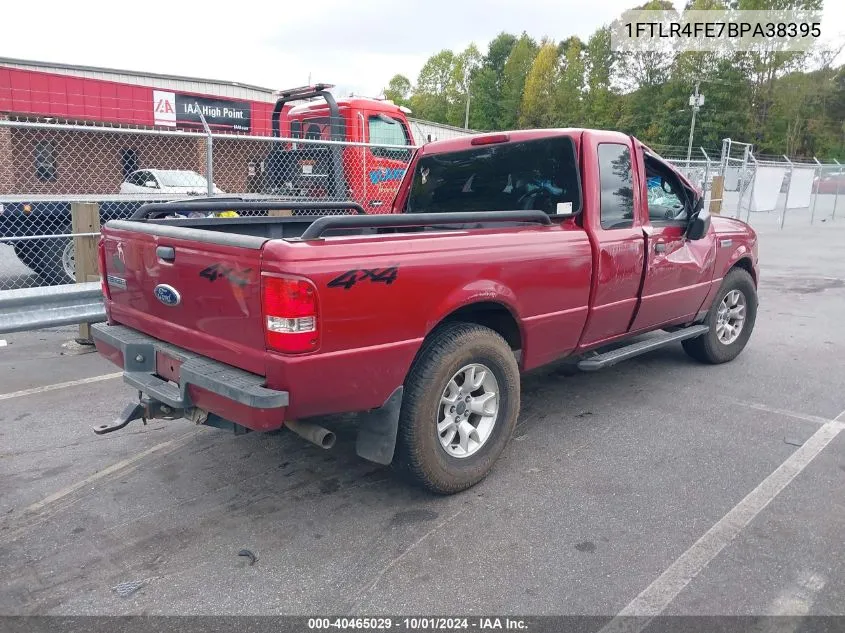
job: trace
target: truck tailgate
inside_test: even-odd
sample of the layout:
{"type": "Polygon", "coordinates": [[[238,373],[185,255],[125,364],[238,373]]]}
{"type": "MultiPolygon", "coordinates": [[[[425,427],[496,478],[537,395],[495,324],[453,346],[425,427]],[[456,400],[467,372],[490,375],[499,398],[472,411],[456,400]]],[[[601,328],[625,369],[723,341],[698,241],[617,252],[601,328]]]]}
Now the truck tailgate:
{"type": "Polygon", "coordinates": [[[261,247],[266,240],[252,237],[236,242],[215,243],[209,239],[195,240],[197,232],[203,237],[215,238],[210,232],[183,229],[178,236],[167,235],[168,228],[137,224],[137,228],[121,228],[129,223],[119,222],[120,229],[108,226],[103,231],[104,266],[108,285],[110,318],[147,334],[217,360],[261,375],[265,375],[264,346],[260,283],[261,247]]]}

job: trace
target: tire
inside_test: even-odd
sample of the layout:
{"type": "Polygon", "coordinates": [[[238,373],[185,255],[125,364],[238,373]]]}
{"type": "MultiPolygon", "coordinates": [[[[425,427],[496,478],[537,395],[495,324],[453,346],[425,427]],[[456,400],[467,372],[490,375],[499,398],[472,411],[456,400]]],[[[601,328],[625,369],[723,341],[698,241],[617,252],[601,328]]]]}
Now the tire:
{"type": "Polygon", "coordinates": [[[709,328],[708,332],[698,337],[682,341],[683,348],[689,356],[701,362],[711,364],[719,364],[731,361],[744,349],[752,333],[756,320],[758,302],[756,289],[751,275],[743,268],[733,268],[727,274],[711,306],[704,323],[709,328]],[[723,303],[732,304],[733,300],[729,295],[736,297],[735,292],[739,292],[745,305],[744,319],[735,338],[720,336],[720,308],[724,311],[723,303]]]}
{"type": "Polygon", "coordinates": [[[34,270],[34,260],[35,262],[34,254],[37,254],[37,249],[33,249],[29,240],[25,241],[15,242],[13,247],[16,255],[21,263],[22,263],[27,267],[34,270]]]}
{"type": "Polygon", "coordinates": [[[73,259],[73,238],[53,238],[41,240],[32,240],[33,244],[27,257],[29,261],[25,261],[21,258],[24,263],[40,276],[43,285],[48,286],[75,283],[75,273],[73,264],[67,258],[73,259]]]}
{"type": "Polygon", "coordinates": [[[520,406],[520,379],[518,366],[511,348],[497,332],[479,325],[464,323],[449,323],[435,330],[427,340],[406,379],[393,466],[417,484],[439,494],[452,494],[469,488],[487,476],[513,434],[520,406]],[[487,413],[497,406],[491,427],[488,416],[468,411],[464,395],[457,397],[456,386],[470,393],[471,405],[487,413]],[[473,426],[474,432],[458,433],[467,426],[456,425],[439,434],[438,424],[448,425],[464,415],[470,416],[463,420],[473,426]],[[446,396],[456,398],[457,412],[453,414],[447,410],[456,408],[441,403],[446,396]],[[480,386],[475,390],[465,384],[471,374],[480,386]],[[453,429],[455,438],[448,443],[453,429]],[[465,442],[463,438],[468,436],[474,438],[465,442]]]}

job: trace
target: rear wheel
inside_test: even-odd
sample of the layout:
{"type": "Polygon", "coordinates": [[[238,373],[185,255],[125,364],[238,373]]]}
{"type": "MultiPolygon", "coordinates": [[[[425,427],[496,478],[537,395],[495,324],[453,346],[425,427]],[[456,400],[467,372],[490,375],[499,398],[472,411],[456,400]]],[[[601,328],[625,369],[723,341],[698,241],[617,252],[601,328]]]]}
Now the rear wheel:
{"type": "Polygon", "coordinates": [[[474,324],[452,323],[439,328],[426,343],[406,380],[394,461],[394,466],[419,484],[437,493],[450,494],[466,489],[482,480],[490,471],[511,437],[517,420],[520,399],[519,370],[513,353],[503,338],[491,329],[474,324]]]}
{"type": "Polygon", "coordinates": [[[710,328],[705,334],[682,342],[684,350],[692,357],[701,362],[716,364],[727,362],[734,359],[744,348],[748,341],[754,328],[758,303],[756,289],[751,275],[745,269],[733,268],[726,276],[704,322],[710,328]]]}

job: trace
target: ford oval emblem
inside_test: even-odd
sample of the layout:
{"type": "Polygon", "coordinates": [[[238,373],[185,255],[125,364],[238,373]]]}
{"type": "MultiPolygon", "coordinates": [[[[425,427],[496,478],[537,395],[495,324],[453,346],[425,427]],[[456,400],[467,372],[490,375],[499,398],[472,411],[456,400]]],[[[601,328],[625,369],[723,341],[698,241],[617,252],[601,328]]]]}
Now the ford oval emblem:
{"type": "Polygon", "coordinates": [[[177,306],[181,301],[181,295],[176,289],[169,285],[165,284],[160,284],[155,287],[154,292],[155,295],[158,300],[165,305],[170,306],[177,306]]]}

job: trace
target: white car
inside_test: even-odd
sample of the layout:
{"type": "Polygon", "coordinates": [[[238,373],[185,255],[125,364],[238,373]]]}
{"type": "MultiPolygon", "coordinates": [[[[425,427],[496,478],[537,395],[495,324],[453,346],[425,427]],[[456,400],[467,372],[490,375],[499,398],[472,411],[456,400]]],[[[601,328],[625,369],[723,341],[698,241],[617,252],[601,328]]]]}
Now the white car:
{"type": "MultiPolygon", "coordinates": [[[[147,169],[131,172],[120,186],[120,194],[169,194],[206,195],[208,191],[208,184],[206,178],[197,172],[188,170],[169,170],[147,169]]],[[[214,184],[213,190],[215,194],[225,193],[214,184]]]]}

